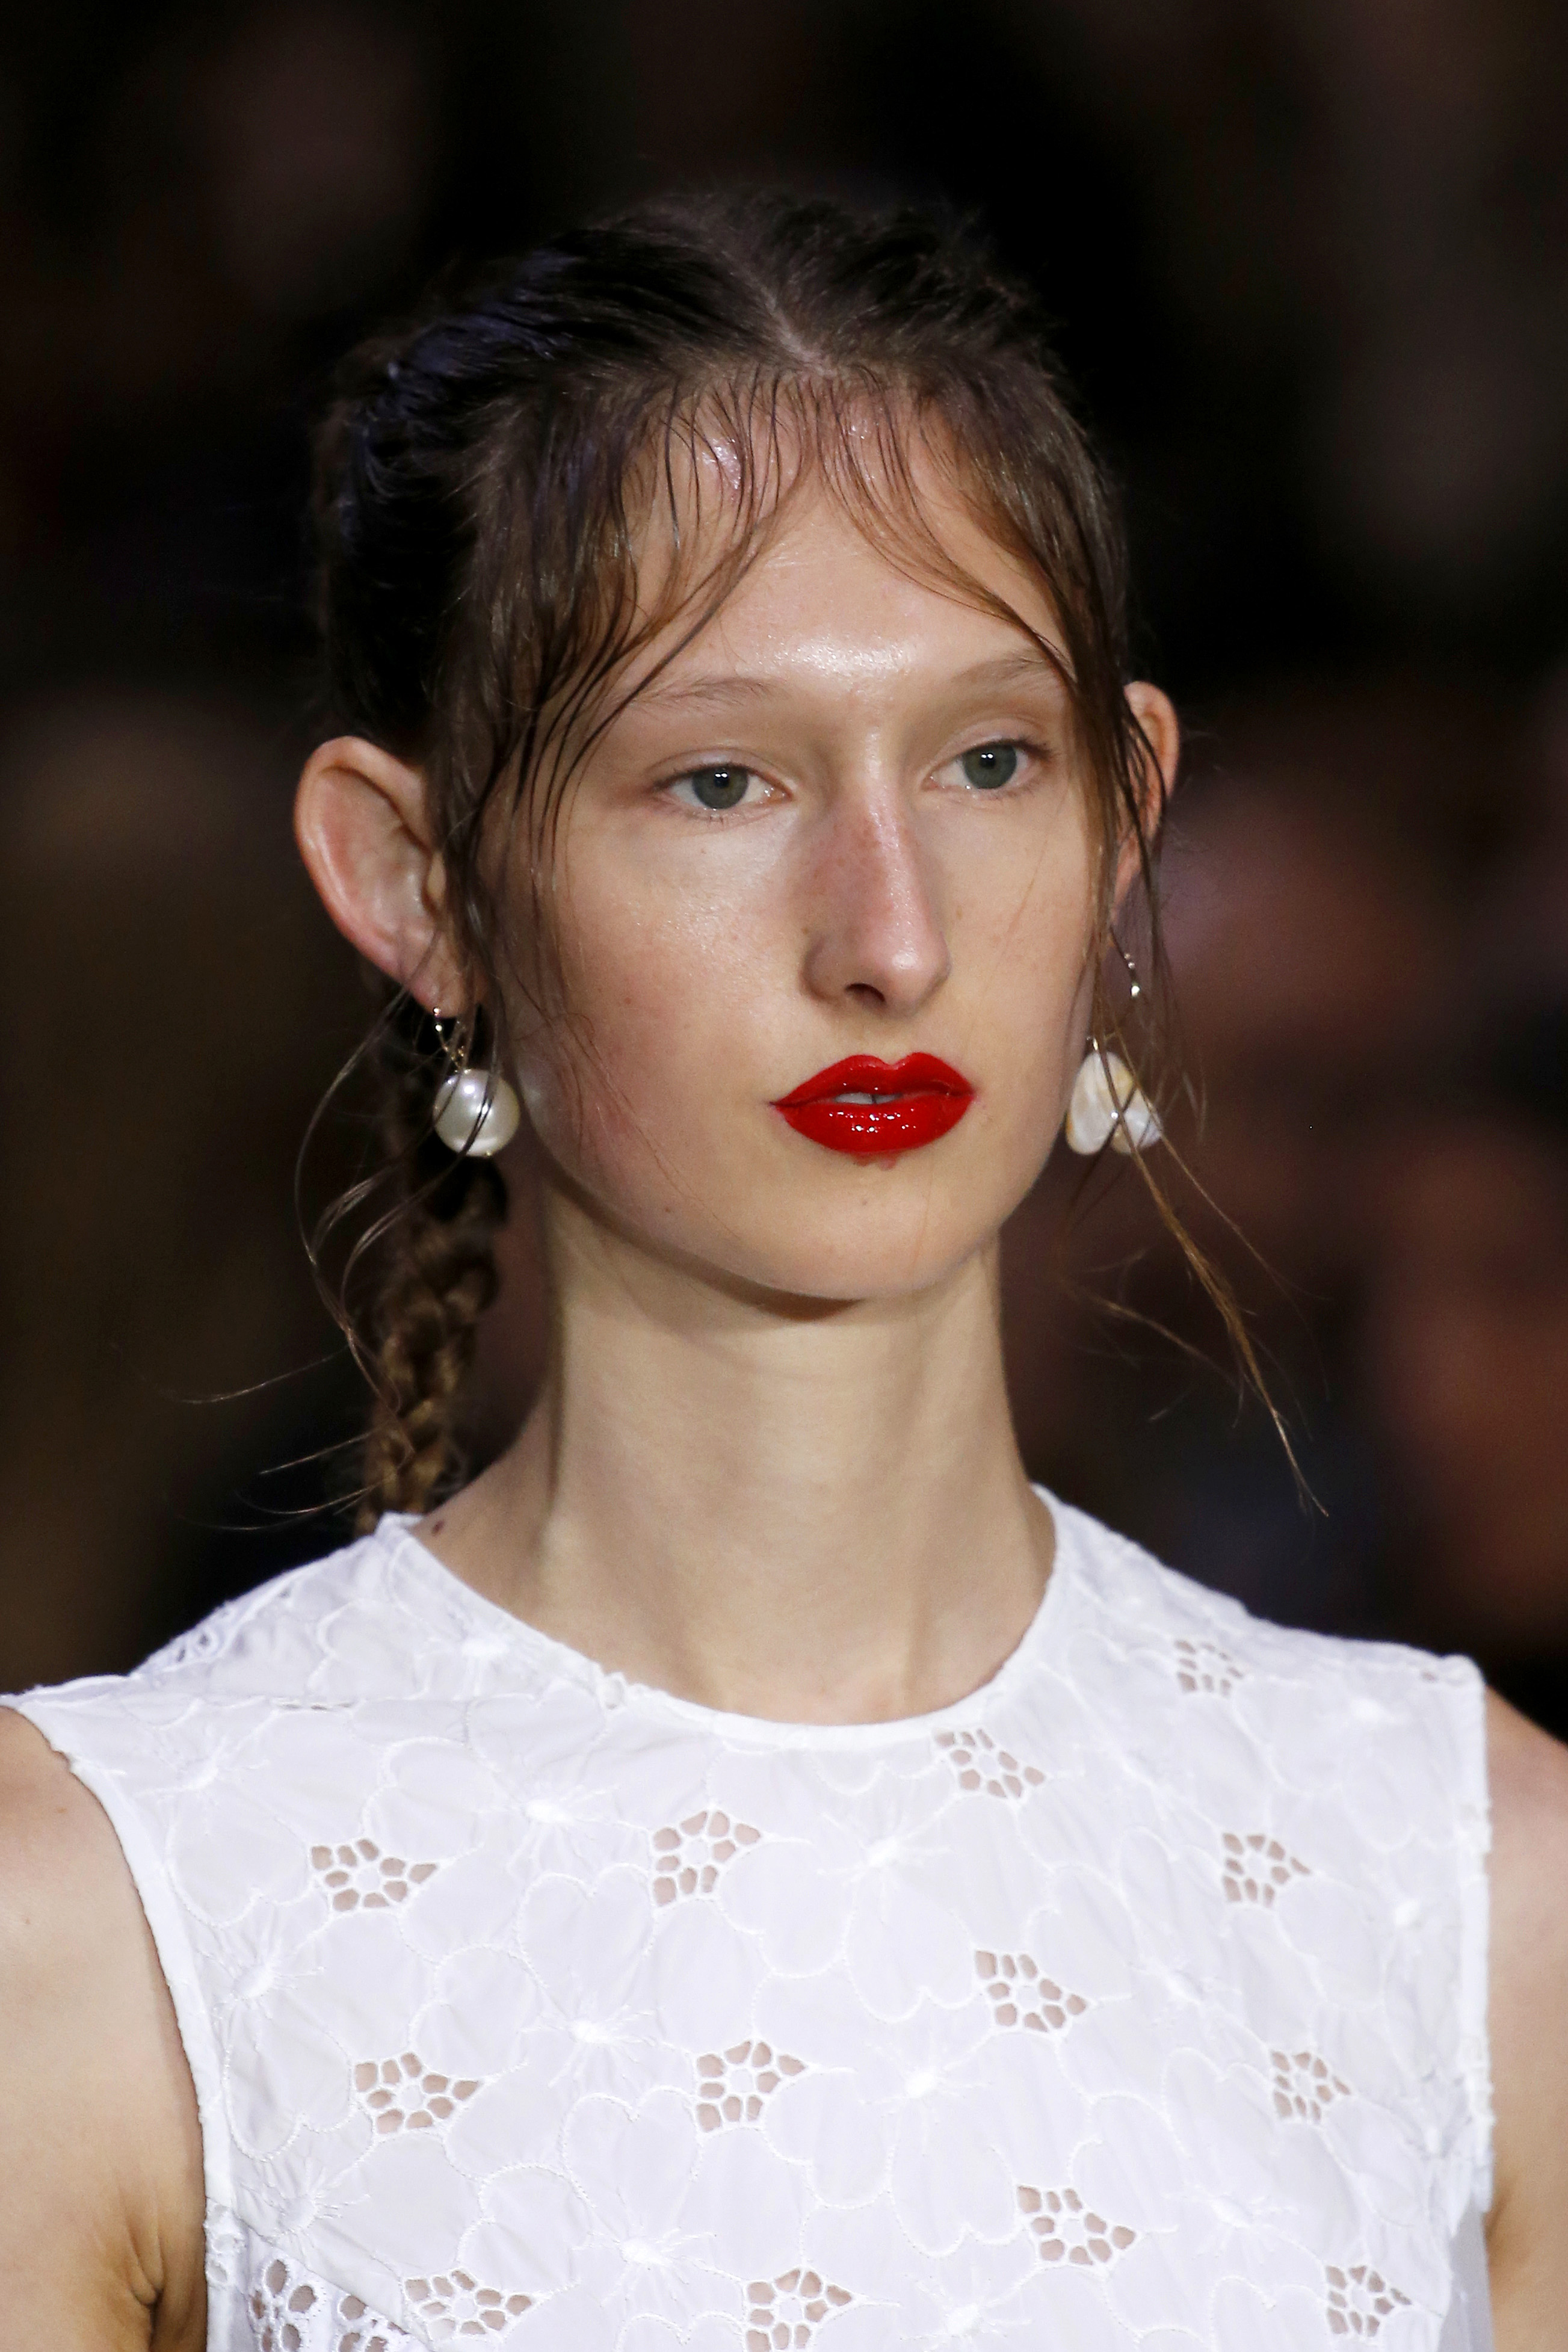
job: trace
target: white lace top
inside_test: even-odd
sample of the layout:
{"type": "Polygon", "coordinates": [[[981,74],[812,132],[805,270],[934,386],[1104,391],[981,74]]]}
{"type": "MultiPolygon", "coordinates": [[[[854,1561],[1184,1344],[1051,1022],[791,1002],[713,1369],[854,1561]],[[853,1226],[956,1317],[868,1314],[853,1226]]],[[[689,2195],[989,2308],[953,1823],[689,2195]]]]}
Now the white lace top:
{"type": "Polygon", "coordinates": [[[137,1879],[174,2000],[200,2102],[209,2204],[210,2346],[217,2352],[385,2352],[485,2343],[531,2352],[860,2352],[957,2345],[1029,2352],[1304,2352],[1353,2337],[1393,2352],[1476,2352],[1489,2341],[1479,2216],[1489,2197],[1484,1769],[1479,1683],[1469,1664],[1270,1629],[1058,1504],[1058,1560],[1037,1621],[993,1683],[936,1716],[858,1727],[795,1727],[713,1713],[606,1674],[473,1594],[400,1523],[227,1607],[128,1678],[87,1680],[19,1703],[106,1805],[137,1879]]]}

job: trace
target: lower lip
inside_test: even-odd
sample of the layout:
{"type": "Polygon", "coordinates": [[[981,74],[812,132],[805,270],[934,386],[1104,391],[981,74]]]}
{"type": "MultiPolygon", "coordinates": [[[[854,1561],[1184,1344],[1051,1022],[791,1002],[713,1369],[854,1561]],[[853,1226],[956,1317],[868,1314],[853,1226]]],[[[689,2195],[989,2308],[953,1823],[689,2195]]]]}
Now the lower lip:
{"type": "Polygon", "coordinates": [[[897,1095],[868,1102],[830,1098],[777,1107],[793,1129],[813,1141],[842,1154],[869,1159],[901,1153],[936,1141],[954,1129],[971,1105],[972,1095],[930,1090],[897,1095]]]}

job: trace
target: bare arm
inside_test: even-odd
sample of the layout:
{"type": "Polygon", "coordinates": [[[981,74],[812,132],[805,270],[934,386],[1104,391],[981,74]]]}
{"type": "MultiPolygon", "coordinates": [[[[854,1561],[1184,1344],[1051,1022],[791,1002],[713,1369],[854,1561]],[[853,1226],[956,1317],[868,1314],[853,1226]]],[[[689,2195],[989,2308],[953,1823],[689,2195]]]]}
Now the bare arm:
{"type": "Polygon", "coordinates": [[[154,1947],[116,1838],[101,1809],[27,1722],[0,1708],[0,2010],[5,2046],[0,2073],[0,2352],[195,2352],[205,2339],[201,2148],[195,2097],[154,1947]]]}
{"type": "Polygon", "coordinates": [[[1489,1755],[1494,1821],[1490,2021],[1497,2121],[1497,2193],[1488,2231],[1497,2352],[1568,2352],[1568,1751],[1494,1696],[1489,1699],[1489,1755]]]}

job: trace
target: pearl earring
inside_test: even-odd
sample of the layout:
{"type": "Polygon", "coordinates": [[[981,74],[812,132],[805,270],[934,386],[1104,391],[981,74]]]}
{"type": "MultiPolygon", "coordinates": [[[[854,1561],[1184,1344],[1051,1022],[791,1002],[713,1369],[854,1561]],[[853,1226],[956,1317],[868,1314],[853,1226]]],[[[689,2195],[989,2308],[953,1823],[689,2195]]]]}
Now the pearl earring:
{"type": "MultiPolygon", "coordinates": [[[[1102,1046],[1093,1035],[1074,1081],[1064,1129],[1068,1147],[1082,1156],[1096,1156],[1109,1142],[1113,1150],[1128,1157],[1163,1139],[1163,1129],[1157,1114],[1121,1055],[1102,1046]]],[[[1131,996],[1136,1000],[1142,993],[1131,956],[1112,939],[1129,972],[1131,996]]]]}
{"type": "Polygon", "coordinates": [[[434,1096],[433,1126],[439,1139],[458,1156],[488,1158],[500,1151],[516,1133],[521,1118],[519,1098],[508,1081],[491,1069],[471,1067],[468,1059],[469,1039],[456,1018],[444,1026],[438,1007],[432,1007],[432,1019],[450,1066],[434,1096]]]}

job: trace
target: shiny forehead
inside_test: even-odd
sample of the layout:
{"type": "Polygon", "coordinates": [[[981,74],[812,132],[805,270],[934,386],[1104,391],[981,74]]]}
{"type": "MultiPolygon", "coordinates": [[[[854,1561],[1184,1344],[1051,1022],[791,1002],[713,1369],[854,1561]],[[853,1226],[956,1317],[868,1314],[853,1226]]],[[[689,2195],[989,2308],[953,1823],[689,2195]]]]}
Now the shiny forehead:
{"type": "Polygon", "coordinates": [[[998,685],[1046,666],[1072,691],[1049,583],[991,503],[942,416],[906,395],[896,398],[876,387],[807,380],[785,385],[716,388],[668,416],[635,467],[628,504],[624,650],[594,730],[645,695],[661,704],[712,702],[762,691],[762,681],[729,676],[719,662],[694,677],[683,657],[706,635],[760,563],[787,555],[797,527],[824,500],[879,561],[906,581],[1003,620],[1020,635],[1016,653],[997,656],[998,685]]]}

